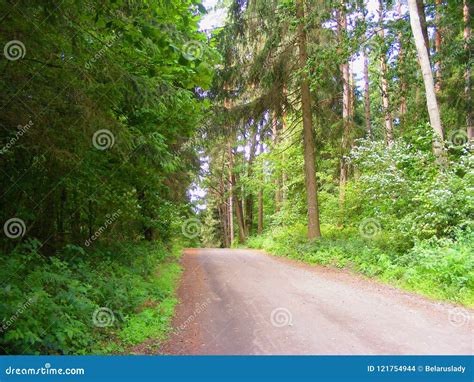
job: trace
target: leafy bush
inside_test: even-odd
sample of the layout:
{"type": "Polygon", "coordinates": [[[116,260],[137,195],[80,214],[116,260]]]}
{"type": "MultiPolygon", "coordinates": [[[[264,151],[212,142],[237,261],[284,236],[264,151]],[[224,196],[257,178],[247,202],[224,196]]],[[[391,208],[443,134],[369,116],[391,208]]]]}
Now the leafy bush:
{"type": "MultiPolygon", "coordinates": [[[[162,312],[161,303],[166,302],[165,320],[169,320],[169,310],[174,306],[173,293],[180,267],[176,264],[167,262],[170,258],[170,249],[160,243],[152,244],[148,243],[123,245],[114,249],[100,249],[90,254],[86,253],[79,247],[69,246],[59,255],[52,257],[44,257],[38,253],[39,243],[33,241],[19,247],[12,253],[2,256],[0,300],[0,317],[3,323],[0,346],[5,352],[13,354],[86,354],[103,352],[102,345],[114,337],[127,340],[133,324],[140,321],[137,317],[147,314],[159,319],[162,312]],[[102,327],[93,322],[99,308],[105,309],[110,326],[102,327]]],[[[144,335],[155,334],[156,330],[143,330],[144,335]]],[[[152,326],[153,322],[143,322],[140,327],[152,326]]]]}
{"type": "Polygon", "coordinates": [[[474,158],[469,151],[462,152],[459,160],[449,163],[446,169],[440,169],[434,162],[431,152],[421,151],[415,143],[399,140],[391,147],[387,147],[384,143],[361,140],[358,147],[351,153],[351,159],[354,166],[364,174],[349,184],[346,198],[347,212],[345,218],[345,224],[356,224],[366,217],[375,217],[386,230],[398,233],[413,244],[416,239],[426,239],[434,236],[441,237],[453,237],[457,229],[472,226],[474,215],[474,200],[472,193],[474,170],[474,158]]]}

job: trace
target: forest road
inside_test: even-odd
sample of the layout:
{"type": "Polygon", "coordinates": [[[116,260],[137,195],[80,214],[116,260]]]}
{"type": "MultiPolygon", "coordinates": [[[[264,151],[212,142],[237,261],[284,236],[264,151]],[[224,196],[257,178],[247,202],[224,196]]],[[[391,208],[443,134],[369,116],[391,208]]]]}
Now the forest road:
{"type": "Polygon", "coordinates": [[[235,249],[187,249],[182,260],[185,271],[178,292],[180,300],[173,323],[174,332],[160,350],[165,354],[349,354],[472,354],[473,346],[472,324],[474,315],[472,310],[445,303],[437,302],[344,271],[318,266],[312,266],[286,259],[270,256],[260,251],[235,249]]]}

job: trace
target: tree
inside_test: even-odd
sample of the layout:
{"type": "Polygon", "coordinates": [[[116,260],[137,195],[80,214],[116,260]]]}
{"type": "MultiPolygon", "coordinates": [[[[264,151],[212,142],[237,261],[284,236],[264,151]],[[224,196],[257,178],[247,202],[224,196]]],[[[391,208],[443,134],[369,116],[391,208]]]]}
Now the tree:
{"type": "MultiPolygon", "coordinates": [[[[348,166],[346,162],[346,157],[348,153],[349,140],[352,121],[352,89],[349,70],[349,63],[345,56],[343,57],[343,61],[340,65],[341,76],[343,85],[342,112],[342,119],[343,129],[341,141],[341,154],[339,174],[340,174],[339,183],[339,197],[340,209],[342,213],[345,197],[345,188],[348,176],[348,166]]],[[[337,21],[338,39],[341,46],[345,43],[345,36],[347,32],[347,23],[345,6],[345,2],[342,0],[340,6],[337,10],[337,21]]]]}
{"type": "Polygon", "coordinates": [[[439,162],[444,162],[444,153],[443,147],[444,135],[444,130],[441,123],[440,113],[436,96],[434,83],[426,41],[423,37],[422,27],[418,11],[417,0],[408,0],[411,27],[417,51],[423,78],[426,96],[426,102],[430,119],[430,122],[435,134],[433,145],[433,151],[439,162]]]}
{"type": "Polygon", "coordinates": [[[435,68],[436,78],[435,89],[438,94],[441,89],[442,78],[441,65],[441,59],[440,54],[441,56],[442,32],[441,24],[442,16],[442,10],[443,0],[435,0],[436,8],[436,12],[435,21],[436,25],[435,38],[435,51],[436,57],[435,68]]]}
{"type": "Polygon", "coordinates": [[[465,80],[465,101],[467,106],[466,109],[466,118],[467,136],[469,141],[474,140],[474,132],[472,112],[471,79],[471,61],[470,57],[471,47],[471,31],[470,20],[471,6],[468,0],[464,0],[463,7],[464,33],[464,49],[466,53],[466,57],[465,80]]]}
{"type": "Polygon", "coordinates": [[[299,62],[301,73],[301,100],[303,119],[304,161],[307,207],[308,221],[308,238],[312,239],[321,237],[319,217],[315,161],[313,127],[311,105],[311,96],[306,68],[307,63],[306,40],[304,8],[303,0],[296,0],[296,15],[298,22],[298,36],[299,62]]]}
{"type": "Polygon", "coordinates": [[[391,146],[394,142],[392,117],[390,109],[389,90],[388,80],[387,75],[387,69],[385,41],[384,24],[384,19],[383,4],[382,0],[378,0],[379,25],[379,29],[378,33],[382,47],[380,54],[380,61],[381,83],[382,101],[384,118],[385,132],[385,137],[387,145],[391,146]]]}
{"type": "MultiPolygon", "coordinates": [[[[399,30],[398,37],[399,47],[398,58],[398,62],[400,82],[400,106],[399,110],[402,127],[405,121],[405,115],[407,112],[407,101],[406,96],[407,88],[407,84],[405,76],[405,71],[403,70],[405,50],[403,39],[403,32],[399,30]]],[[[402,20],[402,0],[398,0],[397,5],[397,13],[399,20],[402,20]]]]}

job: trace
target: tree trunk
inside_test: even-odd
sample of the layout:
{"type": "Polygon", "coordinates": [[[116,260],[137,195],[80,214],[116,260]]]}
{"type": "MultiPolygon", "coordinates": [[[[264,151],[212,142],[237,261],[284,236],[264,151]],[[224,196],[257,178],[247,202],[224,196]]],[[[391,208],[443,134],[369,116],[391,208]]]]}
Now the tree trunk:
{"type": "Polygon", "coordinates": [[[463,8],[464,24],[464,39],[465,43],[464,47],[466,54],[465,84],[466,117],[467,136],[469,141],[474,140],[474,131],[472,113],[472,107],[471,84],[471,72],[469,56],[470,52],[471,31],[470,22],[470,17],[471,7],[468,0],[464,0],[463,8]]]}
{"type": "Polygon", "coordinates": [[[445,163],[442,144],[444,140],[444,131],[441,122],[440,114],[435,92],[434,83],[427,47],[424,39],[416,0],[408,0],[410,16],[410,23],[414,38],[423,77],[425,89],[427,106],[431,125],[435,132],[436,136],[433,143],[433,151],[438,160],[439,163],[445,163]]]}
{"type": "MultiPolygon", "coordinates": [[[[394,141],[393,134],[393,127],[392,118],[390,110],[389,92],[389,88],[387,76],[387,68],[385,48],[383,48],[380,57],[381,79],[382,101],[384,118],[385,132],[385,139],[388,146],[392,145],[394,141]]],[[[383,43],[385,36],[383,25],[383,7],[382,0],[379,0],[378,2],[379,10],[378,8],[379,16],[379,31],[378,33],[383,43]]]]}
{"type": "Polygon", "coordinates": [[[435,50],[436,56],[435,69],[436,77],[435,90],[438,94],[440,92],[442,84],[441,59],[440,60],[442,38],[441,33],[441,16],[442,0],[436,0],[436,11],[435,22],[436,26],[435,39],[435,50]]]}
{"type": "MultiPolygon", "coordinates": [[[[263,184],[263,177],[261,174],[261,182],[258,193],[258,224],[257,231],[259,235],[261,235],[263,231],[263,187],[262,182],[263,184]]],[[[263,146],[261,142],[260,144],[260,151],[262,154],[263,150],[263,146]]]]}
{"type": "Polygon", "coordinates": [[[225,198],[224,181],[222,177],[220,177],[219,183],[220,197],[219,199],[220,203],[219,203],[221,211],[221,216],[220,214],[221,219],[223,246],[225,247],[229,247],[230,245],[229,241],[228,220],[228,215],[226,199],[225,198]]]}
{"type": "Polygon", "coordinates": [[[230,246],[232,246],[234,242],[235,238],[234,230],[233,213],[233,185],[232,181],[231,170],[229,170],[229,180],[228,184],[229,184],[228,211],[228,221],[230,240],[230,246]]]}
{"type": "Polygon", "coordinates": [[[416,0],[416,5],[421,27],[423,39],[425,43],[427,50],[429,60],[431,55],[430,48],[428,30],[427,26],[425,9],[424,2],[423,0],[416,0]]]}
{"type": "Polygon", "coordinates": [[[365,121],[367,133],[367,138],[372,139],[371,117],[370,104],[370,92],[369,71],[369,67],[367,49],[365,46],[363,49],[364,74],[364,90],[365,112],[365,121]]]}
{"type": "Polygon", "coordinates": [[[235,207],[236,218],[239,229],[239,243],[244,244],[246,240],[245,233],[245,227],[243,214],[242,205],[238,196],[237,191],[235,188],[236,183],[236,178],[234,173],[233,158],[233,152],[232,147],[230,142],[228,142],[229,165],[230,181],[232,185],[232,200],[235,207]]]}
{"type": "MultiPolygon", "coordinates": [[[[340,209],[339,225],[342,225],[343,209],[345,198],[345,187],[347,180],[347,167],[346,158],[348,147],[351,124],[351,97],[349,64],[346,60],[340,66],[340,70],[343,84],[342,111],[343,130],[341,140],[340,176],[339,179],[339,211],[340,209]]],[[[337,10],[339,43],[342,44],[344,41],[343,37],[346,32],[347,26],[347,22],[345,12],[344,10],[337,10]]],[[[344,8],[344,1],[342,1],[342,5],[344,8]]]]}
{"type": "MultiPolygon", "coordinates": [[[[283,95],[283,99],[282,122],[282,134],[284,138],[287,131],[287,112],[286,108],[287,100],[287,91],[286,84],[283,84],[282,91],[283,95]]],[[[282,182],[281,186],[282,192],[282,202],[286,202],[287,198],[287,187],[286,187],[288,180],[288,175],[286,169],[287,168],[283,168],[282,175],[282,182]]],[[[286,152],[284,152],[283,155],[283,163],[286,164],[286,152]]]]}
{"type": "MultiPolygon", "coordinates": [[[[253,220],[254,196],[251,192],[245,199],[245,219],[246,235],[249,236],[252,234],[253,220]]],[[[254,131],[252,136],[248,164],[248,170],[247,175],[250,180],[253,176],[253,164],[255,156],[255,152],[257,147],[257,131],[254,131]]]]}
{"type": "MultiPolygon", "coordinates": [[[[279,212],[281,205],[282,201],[281,182],[280,173],[279,169],[276,169],[275,184],[275,211],[279,212]]],[[[272,139],[274,148],[276,148],[279,142],[278,121],[276,111],[273,111],[272,116],[272,139]]]]}
{"type": "MultiPolygon", "coordinates": [[[[403,68],[404,62],[404,53],[403,38],[403,34],[401,31],[398,35],[399,49],[398,58],[398,62],[400,81],[400,107],[399,111],[400,115],[400,123],[403,129],[405,122],[405,115],[407,112],[407,104],[406,99],[407,85],[405,77],[405,72],[403,68]]],[[[397,11],[399,19],[402,19],[402,15],[401,6],[402,2],[403,1],[399,0],[397,4],[397,11]]]]}
{"type": "MultiPolygon", "coordinates": [[[[148,204],[148,200],[145,189],[138,189],[137,196],[138,201],[140,206],[140,210],[143,217],[147,220],[154,220],[154,213],[149,209],[148,204]]],[[[155,240],[155,228],[151,226],[147,223],[143,223],[143,233],[145,241],[151,241],[155,240]]]]}
{"type": "Polygon", "coordinates": [[[75,190],[73,193],[73,204],[74,212],[72,213],[71,226],[71,237],[72,243],[78,245],[82,245],[81,230],[81,209],[78,195],[75,190]]]}
{"type": "Polygon", "coordinates": [[[312,239],[321,237],[319,218],[319,213],[317,195],[317,187],[314,149],[315,150],[312,122],[311,97],[308,78],[306,71],[307,58],[306,45],[306,33],[304,27],[304,9],[303,0],[296,0],[296,16],[299,22],[298,28],[299,63],[301,71],[301,96],[303,120],[304,152],[305,182],[308,213],[308,238],[312,239]]]}

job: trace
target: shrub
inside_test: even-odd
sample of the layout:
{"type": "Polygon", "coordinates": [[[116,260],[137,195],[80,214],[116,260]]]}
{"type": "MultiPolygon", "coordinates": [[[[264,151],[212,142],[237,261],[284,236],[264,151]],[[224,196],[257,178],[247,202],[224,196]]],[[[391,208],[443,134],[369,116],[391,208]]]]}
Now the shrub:
{"type": "Polygon", "coordinates": [[[39,243],[33,241],[17,247],[13,253],[2,255],[2,267],[0,274],[2,285],[0,292],[0,316],[3,322],[3,334],[0,338],[0,347],[6,352],[13,354],[85,354],[102,352],[102,343],[129,326],[142,306],[153,300],[154,316],[160,316],[159,303],[171,297],[173,293],[173,282],[179,269],[176,265],[163,268],[159,278],[156,273],[158,265],[169,257],[170,250],[161,243],[147,243],[123,245],[112,249],[99,249],[93,253],[85,253],[80,247],[70,246],[56,256],[44,257],[38,253],[39,243]],[[93,321],[94,314],[101,308],[111,313],[110,326],[104,327],[97,326],[93,321]]]}

